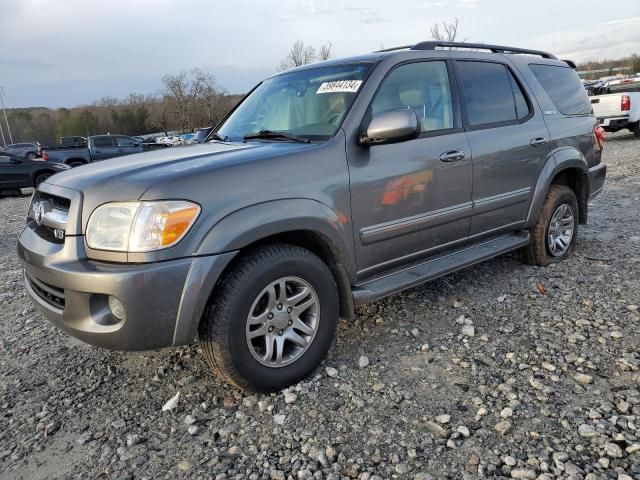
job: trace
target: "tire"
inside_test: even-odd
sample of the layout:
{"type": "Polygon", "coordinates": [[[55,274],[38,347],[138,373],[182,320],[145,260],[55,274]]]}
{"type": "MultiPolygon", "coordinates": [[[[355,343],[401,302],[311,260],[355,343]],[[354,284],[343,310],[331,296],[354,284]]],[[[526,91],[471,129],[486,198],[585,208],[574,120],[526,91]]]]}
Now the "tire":
{"type": "Polygon", "coordinates": [[[304,248],[286,244],[274,244],[261,247],[246,254],[221,279],[199,326],[199,337],[206,360],[213,371],[224,380],[243,390],[258,392],[271,392],[280,390],[305,378],[317,367],[328,351],[335,335],[339,314],[338,289],[329,268],[320,258],[304,248]],[[285,296],[294,299],[297,293],[304,295],[304,289],[309,290],[308,297],[301,297],[297,302],[287,303],[289,298],[281,303],[285,307],[291,305],[292,313],[285,313],[286,307],[278,311],[281,300],[281,281],[285,281],[285,296]],[[293,332],[307,341],[304,349],[285,339],[293,332]],[[249,341],[253,327],[264,333],[249,341]],[[306,333],[297,329],[298,320],[304,320],[306,333]],[[317,302],[296,314],[299,309],[314,298],[317,302]],[[257,324],[249,321],[250,316],[265,319],[257,324]],[[273,364],[278,358],[277,351],[282,352],[280,365],[273,364]],[[270,337],[273,352],[266,350],[270,337]],[[278,350],[280,340],[285,347],[278,350]],[[276,282],[272,290],[268,288],[276,282]],[[313,335],[306,330],[314,330],[313,335]],[[294,290],[299,285],[301,290],[294,290]]]}
{"type": "MultiPolygon", "coordinates": [[[[529,245],[523,249],[522,254],[524,262],[532,265],[543,266],[562,261],[572,253],[575,247],[578,233],[579,213],[577,200],[574,192],[570,188],[560,185],[551,185],[546,197],[537,222],[531,230],[531,237],[529,245]],[[554,247],[558,249],[555,253],[550,245],[550,233],[551,222],[557,212],[559,215],[561,206],[569,207],[573,222],[569,221],[567,216],[561,216],[561,220],[569,223],[565,225],[574,225],[569,242],[564,235],[558,235],[565,240],[554,243],[554,247]],[[564,247],[558,248],[558,244],[564,247]]],[[[564,232],[568,232],[568,227],[564,232]]]]}
{"type": "Polygon", "coordinates": [[[40,173],[35,179],[35,187],[39,186],[40,184],[49,178],[52,174],[50,173],[40,173]]]}
{"type": "Polygon", "coordinates": [[[32,152],[30,152],[26,155],[26,159],[29,160],[35,160],[37,157],[36,153],[32,152]]]}
{"type": "Polygon", "coordinates": [[[631,130],[634,135],[635,138],[640,138],[640,120],[633,125],[633,126],[631,130]]]}

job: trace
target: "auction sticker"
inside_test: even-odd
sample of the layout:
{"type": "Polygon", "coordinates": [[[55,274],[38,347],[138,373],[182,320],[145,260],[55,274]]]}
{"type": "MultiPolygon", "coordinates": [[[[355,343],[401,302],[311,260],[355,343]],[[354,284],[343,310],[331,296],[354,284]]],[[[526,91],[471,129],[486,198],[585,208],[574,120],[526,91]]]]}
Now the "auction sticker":
{"type": "Polygon", "coordinates": [[[329,93],[350,92],[357,92],[362,84],[362,80],[344,80],[342,81],[337,81],[325,82],[321,84],[316,93],[317,94],[329,93]]]}

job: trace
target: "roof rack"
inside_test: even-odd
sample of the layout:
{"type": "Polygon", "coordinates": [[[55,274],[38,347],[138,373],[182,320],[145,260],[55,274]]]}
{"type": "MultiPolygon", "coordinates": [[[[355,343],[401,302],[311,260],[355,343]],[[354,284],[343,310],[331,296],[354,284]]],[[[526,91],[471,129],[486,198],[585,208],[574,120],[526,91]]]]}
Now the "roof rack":
{"type": "Polygon", "coordinates": [[[439,47],[489,50],[493,53],[526,54],[540,56],[549,59],[558,59],[552,54],[547,52],[513,47],[478,43],[457,42],[437,41],[424,41],[416,44],[379,50],[378,52],[386,52],[405,49],[416,50],[434,50],[439,47]]]}

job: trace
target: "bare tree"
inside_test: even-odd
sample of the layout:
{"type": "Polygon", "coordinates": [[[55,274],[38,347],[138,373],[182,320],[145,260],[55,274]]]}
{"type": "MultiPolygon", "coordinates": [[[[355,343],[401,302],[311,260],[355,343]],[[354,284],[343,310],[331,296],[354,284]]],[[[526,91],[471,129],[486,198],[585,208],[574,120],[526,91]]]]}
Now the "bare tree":
{"type": "Polygon", "coordinates": [[[207,113],[207,125],[213,125],[219,117],[219,113],[221,105],[220,101],[226,93],[226,91],[217,85],[214,74],[209,73],[205,73],[203,78],[201,91],[200,93],[200,97],[207,113]]]}
{"type": "Polygon", "coordinates": [[[438,23],[434,23],[430,28],[431,37],[435,40],[440,41],[455,42],[458,34],[459,23],[459,19],[455,17],[453,23],[442,22],[442,32],[438,23]]]}
{"type": "Polygon", "coordinates": [[[178,114],[180,115],[182,130],[193,131],[193,116],[197,101],[200,97],[207,81],[207,74],[198,68],[194,68],[191,72],[191,77],[185,71],[175,75],[166,74],[162,79],[165,86],[165,91],[166,95],[174,104],[178,114]]]}
{"type": "Polygon", "coordinates": [[[321,46],[321,47],[318,54],[318,59],[321,61],[329,60],[331,58],[332,42],[331,43],[330,41],[321,46]]]}
{"type": "Polygon", "coordinates": [[[278,70],[283,71],[312,63],[329,59],[331,57],[332,43],[328,42],[320,47],[319,51],[311,45],[306,45],[303,41],[299,40],[294,43],[294,44],[285,58],[280,63],[278,70]]]}

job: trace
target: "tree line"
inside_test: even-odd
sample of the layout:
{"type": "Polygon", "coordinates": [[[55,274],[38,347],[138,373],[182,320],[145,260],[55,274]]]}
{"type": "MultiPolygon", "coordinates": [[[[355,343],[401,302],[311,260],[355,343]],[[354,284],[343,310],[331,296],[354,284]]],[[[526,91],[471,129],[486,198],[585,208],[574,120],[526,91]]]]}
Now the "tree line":
{"type": "MultiPolygon", "coordinates": [[[[71,108],[52,109],[43,107],[7,109],[7,114],[14,143],[37,141],[43,144],[55,143],[60,136],[86,136],[109,133],[115,134],[136,135],[176,131],[184,133],[191,132],[196,128],[216,125],[243,96],[230,94],[217,84],[213,75],[196,68],[188,72],[164,75],[162,79],[164,88],[160,93],[147,95],[134,93],[123,99],[104,97],[90,104],[71,108]]],[[[8,131],[3,121],[5,140],[9,143],[8,131]]]]}

